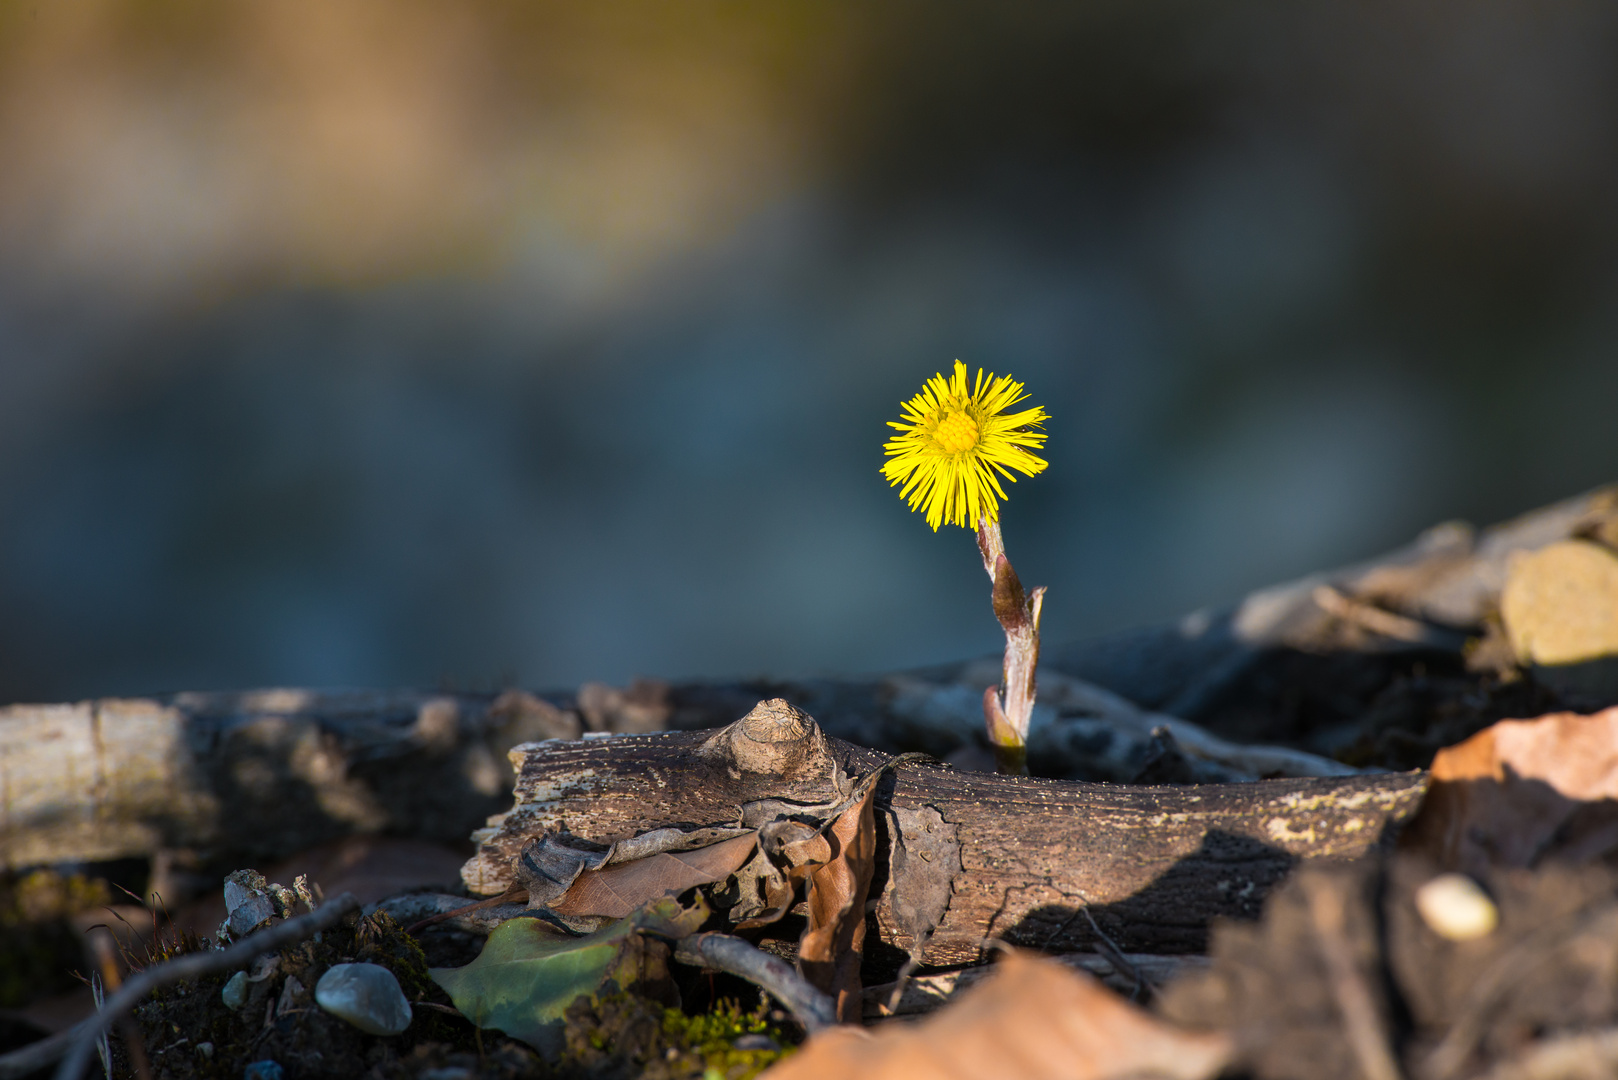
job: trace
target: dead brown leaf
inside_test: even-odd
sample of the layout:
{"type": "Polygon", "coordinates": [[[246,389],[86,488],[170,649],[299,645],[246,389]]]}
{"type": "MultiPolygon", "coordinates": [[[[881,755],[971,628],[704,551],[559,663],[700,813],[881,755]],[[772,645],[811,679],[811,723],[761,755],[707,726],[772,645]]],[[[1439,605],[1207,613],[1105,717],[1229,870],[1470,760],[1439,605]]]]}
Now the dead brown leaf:
{"type": "Polygon", "coordinates": [[[867,1076],[884,1080],[1113,1080],[1151,1077],[1198,1080],[1216,1075],[1232,1053],[1225,1035],[1190,1032],[1167,1024],[1110,991],[1094,979],[1051,961],[1014,953],[998,964],[994,974],[930,1017],[915,1024],[889,1025],[873,1032],[853,1027],[839,1027],[814,1035],[799,1053],[767,1071],[765,1080],[820,1080],[825,1077],[867,1076]]]}
{"type": "Polygon", "coordinates": [[[558,914],[571,917],[597,916],[622,919],[649,902],[697,886],[723,880],[747,862],[756,845],[756,834],[749,833],[706,847],[678,853],[663,852],[627,862],[581,872],[565,894],[547,906],[558,914]]]}
{"type": "Polygon", "coordinates": [[[862,1009],[860,973],[865,932],[865,906],[874,869],[876,841],[873,802],[875,784],[868,784],[862,798],[846,808],[823,835],[831,847],[830,858],[810,874],[807,899],[808,924],[799,944],[798,967],[807,980],[836,999],[840,1021],[858,1023],[862,1009]]]}
{"type": "Polygon", "coordinates": [[[1432,767],[1430,790],[1400,846],[1426,854],[1442,868],[1477,874],[1489,867],[1527,867],[1550,855],[1579,862],[1618,852],[1618,710],[1617,706],[1593,715],[1558,713],[1531,720],[1504,720],[1437,754],[1432,767]]]}
{"type": "Polygon", "coordinates": [[[777,922],[797,901],[799,884],[807,881],[816,869],[832,858],[831,844],[817,829],[803,822],[787,819],[767,823],[759,829],[759,852],[753,861],[738,874],[747,875],[750,869],[752,885],[748,900],[732,908],[730,914],[738,929],[749,929],[777,922]]]}

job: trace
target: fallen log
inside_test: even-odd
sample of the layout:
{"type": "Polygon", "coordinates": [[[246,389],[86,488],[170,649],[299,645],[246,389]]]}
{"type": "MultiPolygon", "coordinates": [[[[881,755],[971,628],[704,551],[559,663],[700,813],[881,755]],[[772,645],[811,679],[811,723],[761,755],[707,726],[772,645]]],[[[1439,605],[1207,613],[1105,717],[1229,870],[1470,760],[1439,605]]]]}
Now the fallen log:
{"type": "MultiPolygon", "coordinates": [[[[979,737],[982,689],[999,676],[999,657],[863,678],[741,682],[640,683],[624,692],[589,683],[574,693],[261,690],[0,707],[0,869],[185,852],[217,869],[272,862],[309,847],[355,833],[386,833],[457,842],[503,804],[512,779],[503,757],[514,744],[547,737],[707,728],[731,722],[761,698],[781,696],[814,713],[827,733],[862,745],[945,755],[979,737]]],[[[1461,525],[1440,525],[1409,546],[1368,562],[1255,592],[1229,607],[1091,641],[1045,647],[1030,751],[1050,771],[1129,779],[1154,725],[1202,720],[1213,733],[1243,743],[1273,741],[1273,734],[1224,727],[1217,708],[1267,658],[1286,652],[1375,662],[1382,653],[1413,648],[1451,656],[1495,604],[1510,556],[1574,535],[1618,536],[1618,488],[1604,488],[1477,532],[1461,525]],[[1105,729],[1114,745],[1103,754],[1075,755],[1105,729]]],[[[1274,774],[1274,767],[1236,760],[1201,734],[1179,730],[1182,748],[1236,773],[1274,774]]]]}
{"type": "MultiPolygon", "coordinates": [[[[1416,810],[1427,779],[1422,772],[1178,787],[1097,784],[959,771],[937,762],[905,762],[894,767],[877,788],[879,851],[871,940],[906,954],[927,931],[915,913],[933,904],[944,909],[925,945],[924,963],[941,966],[977,962],[987,938],[1055,952],[1097,948],[1100,930],[1120,950],[1165,954],[1201,951],[1212,917],[1255,918],[1267,893],[1303,858],[1354,858],[1382,843],[1416,810]]],[[[528,843],[551,831],[608,845],[655,829],[738,825],[747,805],[769,800],[808,805],[834,800],[888,756],[825,735],[814,720],[784,701],[773,699],[724,729],[533,743],[514,748],[515,804],[476,836],[481,848],[463,869],[463,881],[474,894],[495,895],[513,884],[513,862],[528,843]]]]}

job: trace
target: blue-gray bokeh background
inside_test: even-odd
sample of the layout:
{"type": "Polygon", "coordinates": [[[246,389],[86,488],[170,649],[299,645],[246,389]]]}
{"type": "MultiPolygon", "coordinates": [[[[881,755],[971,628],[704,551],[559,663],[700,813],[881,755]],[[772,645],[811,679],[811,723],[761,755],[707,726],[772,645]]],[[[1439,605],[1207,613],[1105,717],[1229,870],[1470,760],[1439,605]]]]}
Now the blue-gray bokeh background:
{"type": "Polygon", "coordinates": [[[1048,584],[1047,639],[1076,638],[1176,614],[1294,574],[1375,553],[1446,517],[1491,521],[1618,477],[1618,185],[1618,9],[1602,4],[944,3],[630,4],[87,0],[71,4],[0,3],[0,701],[265,685],[564,686],[591,679],[875,671],[992,651],[998,634],[969,535],[929,531],[878,477],[884,420],[954,357],[1017,375],[1051,414],[1048,473],[1013,488],[1004,531],[1024,581],[1048,584]]]}

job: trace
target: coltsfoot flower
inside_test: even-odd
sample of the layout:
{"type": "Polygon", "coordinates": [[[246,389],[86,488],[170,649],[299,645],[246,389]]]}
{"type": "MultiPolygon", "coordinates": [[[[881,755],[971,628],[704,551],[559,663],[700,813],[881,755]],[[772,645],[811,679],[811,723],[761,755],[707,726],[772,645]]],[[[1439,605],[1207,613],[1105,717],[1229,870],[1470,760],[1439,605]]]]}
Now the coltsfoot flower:
{"type": "Polygon", "coordinates": [[[999,479],[1015,481],[1010,469],[1032,476],[1047,468],[1047,462],[1034,454],[1048,436],[1036,430],[1049,416],[1039,407],[1008,414],[1006,410],[1026,397],[1022,385],[1009,376],[996,377],[979,369],[969,391],[966,365],[957,360],[948,381],[941,373],[929,379],[919,394],[902,405],[903,420],[887,422],[900,433],[883,445],[888,458],[881,470],[893,486],[904,485],[900,493],[913,511],[924,506],[927,523],[936,531],[944,521],[974,530],[980,521],[998,521],[998,501],[1007,498],[999,479]]]}

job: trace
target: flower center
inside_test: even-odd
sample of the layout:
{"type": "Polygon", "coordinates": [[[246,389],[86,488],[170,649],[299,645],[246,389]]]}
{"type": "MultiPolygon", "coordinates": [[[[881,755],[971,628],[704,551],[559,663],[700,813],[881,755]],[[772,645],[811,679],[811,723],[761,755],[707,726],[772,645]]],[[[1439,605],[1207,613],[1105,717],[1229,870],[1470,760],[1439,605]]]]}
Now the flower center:
{"type": "Polygon", "coordinates": [[[939,424],[933,434],[934,441],[947,453],[959,453],[973,448],[977,443],[979,435],[979,426],[964,411],[952,411],[939,424]]]}

